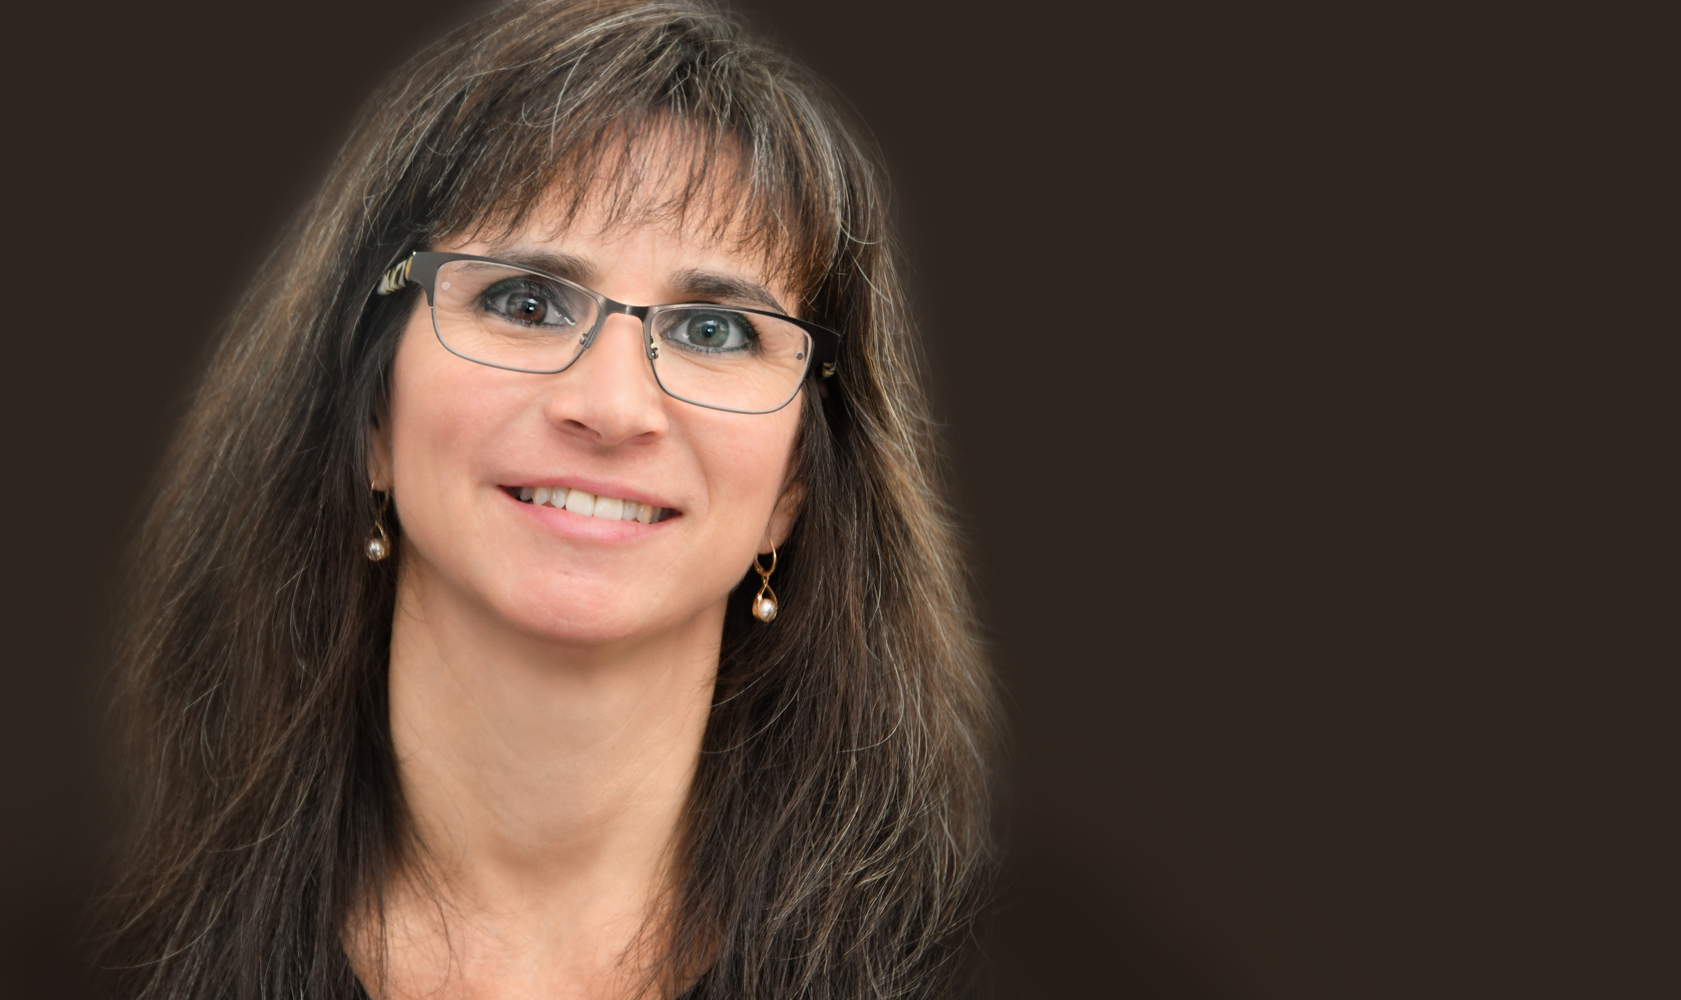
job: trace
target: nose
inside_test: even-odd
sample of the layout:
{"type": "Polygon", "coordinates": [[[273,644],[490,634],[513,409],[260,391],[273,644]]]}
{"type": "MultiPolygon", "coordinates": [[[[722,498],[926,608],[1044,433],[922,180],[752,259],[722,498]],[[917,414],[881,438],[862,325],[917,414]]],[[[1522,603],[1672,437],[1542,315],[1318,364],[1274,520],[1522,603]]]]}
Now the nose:
{"type": "Polygon", "coordinates": [[[647,358],[641,321],[631,315],[615,314],[608,317],[592,343],[572,366],[553,377],[555,386],[544,406],[551,424],[602,447],[611,447],[641,439],[652,441],[663,435],[668,427],[664,393],[659,388],[647,358]]]}

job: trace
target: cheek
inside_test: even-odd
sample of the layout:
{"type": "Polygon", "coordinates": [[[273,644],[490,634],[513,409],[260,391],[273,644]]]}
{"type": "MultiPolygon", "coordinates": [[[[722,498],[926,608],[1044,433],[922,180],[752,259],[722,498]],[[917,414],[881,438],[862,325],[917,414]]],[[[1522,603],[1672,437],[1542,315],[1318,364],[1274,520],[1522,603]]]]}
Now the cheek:
{"type": "Polygon", "coordinates": [[[415,517],[439,501],[447,501],[452,487],[470,487],[474,477],[467,472],[475,457],[484,455],[484,442],[495,437],[509,418],[510,400],[502,399],[484,379],[475,379],[475,366],[465,364],[435,347],[428,315],[421,311],[405,331],[394,361],[389,412],[391,424],[389,431],[398,503],[415,517]]]}
{"type": "Polygon", "coordinates": [[[449,388],[424,352],[424,313],[417,313],[404,334],[395,356],[392,373],[390,398],[391,440],[397,475],[405,479],[417,469],[437,464],[437,443],[447,443],[451,437],[447,430],[459,421],[453,414],[454,406],[440,405],[449,388]]]}
{"type": "Polygon", "coordinates": [[[751,525],[753,533],[761,532],[783,488],[789,470],[799,422],[798,402],[771,415],[725,415],[707,420],[722,426],[699,428],[695,436],[696,448],[708,480],[708,491],[721,521],[751,525]]]}

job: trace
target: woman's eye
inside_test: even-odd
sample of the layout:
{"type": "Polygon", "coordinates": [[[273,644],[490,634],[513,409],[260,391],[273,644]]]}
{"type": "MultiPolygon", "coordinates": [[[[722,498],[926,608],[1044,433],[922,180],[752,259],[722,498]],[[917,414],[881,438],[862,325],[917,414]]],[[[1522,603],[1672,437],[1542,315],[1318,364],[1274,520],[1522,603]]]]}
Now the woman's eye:
{"type": "Polygon", "coordinates": [[[485,294],[486,309],[493,313],[513,320],[523,325],[535,326],[562,327],[575,325],[575,321],[547,290],[522,284],[512,287],[494,287],[485,294]]]}
{"type": "Polygon", "coordinates": [[[748,347],[753,333],[742,314],[727,312],[697,312],[685,316],[668,331],[666,337],[684,345],[711,350],[733,350],[748,347]]]}

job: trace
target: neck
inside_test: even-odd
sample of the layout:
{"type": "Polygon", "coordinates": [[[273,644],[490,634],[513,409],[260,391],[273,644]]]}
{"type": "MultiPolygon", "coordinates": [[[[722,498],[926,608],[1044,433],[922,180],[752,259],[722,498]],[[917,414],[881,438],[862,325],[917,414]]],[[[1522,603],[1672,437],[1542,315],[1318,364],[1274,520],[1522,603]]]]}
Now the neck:
{"type": "Polygon", "coordinates": [[[589,995],[620,992],[603,984],[623,977],[622,963],[673,881],[672,861],[709,711],[722,628],[723,604],[659,634],[606,645],[572,646],[518,632],[407,573],[400,582],[390,658],[390,721],[400,780],[418,850],[399,878],[388,909],[390,980],[398,995],[448,984],[456,995],[589,995]]]}

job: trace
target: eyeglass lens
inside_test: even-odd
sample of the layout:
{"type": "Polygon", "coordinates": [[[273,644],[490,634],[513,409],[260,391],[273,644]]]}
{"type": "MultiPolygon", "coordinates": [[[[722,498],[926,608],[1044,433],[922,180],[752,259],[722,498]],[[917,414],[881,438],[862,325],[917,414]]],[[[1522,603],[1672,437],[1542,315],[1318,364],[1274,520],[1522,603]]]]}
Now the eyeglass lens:
{"type": "MultiPolygon", "coordinates": [[[[557,372],[571,366],[585,349],[585,338],[601,319],[601,307],[592,293],[572,283],[510,266],[475,260],[456,260],[442,265],[436,278],[433,311],[436,333],[449,350],[480,363],[527,372],[557,372]]],[[[811,352],[810,334],[790,321],[720,305],[654,307],[644,324],[651,339],[650,358],[657,381],[668,394],[698,405],[747,412],[769,412],[789,402],[804,380],[811,352]]]]}

